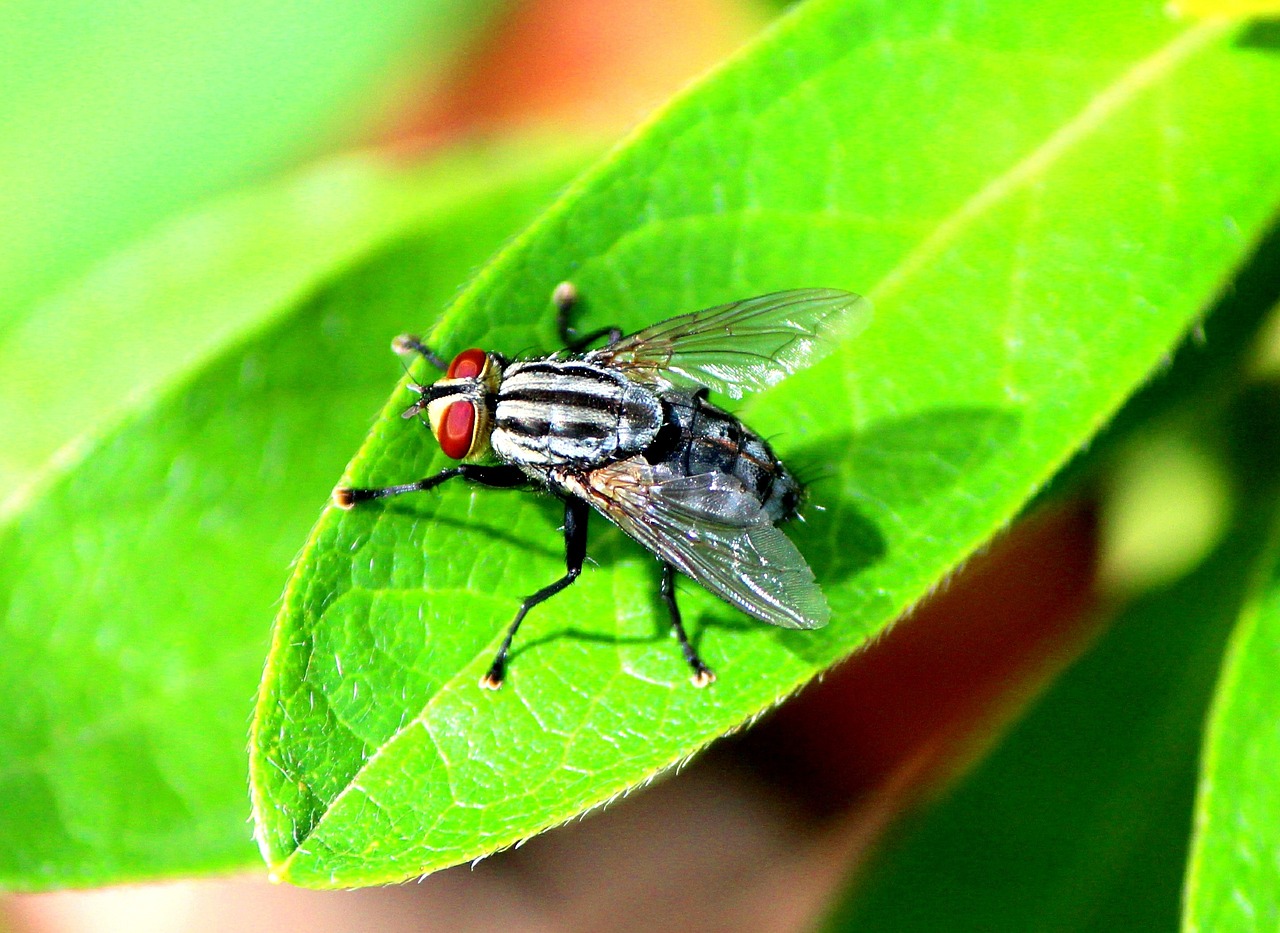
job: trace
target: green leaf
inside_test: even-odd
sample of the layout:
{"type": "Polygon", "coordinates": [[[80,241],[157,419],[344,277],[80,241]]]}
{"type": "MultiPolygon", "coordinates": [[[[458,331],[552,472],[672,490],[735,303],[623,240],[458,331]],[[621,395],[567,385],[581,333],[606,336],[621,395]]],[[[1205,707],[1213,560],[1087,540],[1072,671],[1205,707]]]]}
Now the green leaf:
{"type": "Polygon", "coordinates": [[[239,337],[296,304],[318,282],[357,261],[371,246],[446,203],[456,203],[490,188],[470,157],[435,163],[420,181],[408,181],[372,156],[356,155],[333,160],[288,184],[236,194],[212,209],[179,219],[93,271],[80,282],[46,302],[0,349],[0,367],[8,376],[0,388],[0,435],[9,439],[0,452],[0,519],[13,514],[62,462],[88,447],[157,391],[181,379],[239,337]],[[92,388],[92,405],[86,405],[84,390],[92,388]]]}
{"type": "MultiPolygon", "coordinates": [[[[399,367],[388,349],[388,333],[453,295],[458,281],[540,205],[581,159],[532,145],[527,155],[459,155],[408,173],[367,157],[347,159],[185,220],[103,268],[61,302],[70,320],[103,309],[141,345],[130,359],[145,390],[120,399],[101,398],[96,368],[62,370],[65,418],[74,425],[79,411],[90,427],[41,464],[38,481],[9,503],[0,530],[0,864],[0,886],[33,889],[225,870],[258,862],[251,842],[244,734],[268,639],[268,625],[290,560],[399,367]]],[[[108,386],[124,376],[107,360],[108,386]]]]}
{"type": "MultiPolygon", "coordinates": [[[[829,922],[831,930],[1080,930],[1165,931],[1177,925],[1201,733],[1227,637],[1240,614],[1257,597],[1260,579],[1273,565],[1280,521],[1279,426],[1274,415],[1280,395],[1272,391],[1247,398],[1234,412],[1236,501],[1232,524],[1216,551],[1188,576],[1140,599],[1117,616],[1106,635],[1052,687],[987,760],[927,814],[901,828],[859,877],[855,891],[829,922]]],[[[1250,872],[1232,879],[1263,915],[1275,885],[1250,872]]],[[[1231,759],[1231,768],[1253,759],[1260,788],[1272,786],[1265,751],[1231,759]]],[[[1272,862],[1273,847],[1255,850],[1260,863],[1272,862]]],[[[1237,928],[1211,919],[1202,929],[1237,928]]],[[[1262,922],[1246,929],[1269,929],[1273,924],[1262,922]]],[[[1274,715],[1265,726],[1274,732],[1274,715]]]]}
{"type": "MultiPolygon", "coordinates": [[[[525,623],[504,690],[491,696],[476,687],[520,598],[562,574],[557,505],[530,495],[447,485],[431,494],[322,515],[285,596],[255,722],[252,769],[259,840],[277,876],[306,885],[350,885],[398,879],[488,853],[578,813],[657,773],[764,709],[888,624],[1009,518],[1158,365],[1258,236],[1280,197],[1280,62],[1224,24],[1175,24],[1151,1],[1084,9],[1078,3],[951,5],[815,2],[800,8],[725,68],[670,106],[574,188],[472,283],[429,337],[446,355],[475,344],[510,353],[556,348],[548,295],[557,280],[574,279],[587,301],[582,327],[616,323],[628,330],[683,311],[792,286],[842,287],[871,295],[879,309],[869,330],[835,357],[748,403],[744,414],[792,462],[814,466],[810,520],[789,530],[829,595],[834,622],[821,632],[781,632],[753,623],[688,585],[680,596],[702,654],[721,676],[712,689],[696,691],[666,630],[653,559],[600,520],[592,525],[593,569],[525,623]]],[[[345,478],[367,486],[417,479],[446,465],[424,433],[397,418],[409,396],[397,391],[345,478]]]]}
{"type": "Polygon", "coordinates": [[[0,218],[0,341],[31,312],[30,305],[133,238],[201,198],[224,193],[329,147],[371,121],[370,97],[409,67],[431,71],[440,68],[496,5],[495,0],[396,0],[372,4],[349,0],[318,5],[235,0],[208,4],[166,0],[102,3],[91,0],[8,0],[0,6],[0,31],[5,52],[0,61],[0,218]]]}
{"type": "MultiPolygon", "coordinates": [[[[1211,712],[1200,775],[1191,859],[1186,878],[1185,930],[1246,931],[1274,929],[1280,918],[1280,794],[1275,777],[1280,756],[1280,733],[1277,729],[1280,689],[1275,676],[1280,655],[1280,579],[1273,577],[1261,598],[1245,612],[1231,638],[1211,712]]],[[[1273,443],[1260,451],[1255,466],[1264,470],[1275,465],[1280,446],[1274,426],[1267,436],[1273,443]]],[[[1266,414],[1274,419],[1280,399],[1274,391],[1265,397],[1266,414]]]]}

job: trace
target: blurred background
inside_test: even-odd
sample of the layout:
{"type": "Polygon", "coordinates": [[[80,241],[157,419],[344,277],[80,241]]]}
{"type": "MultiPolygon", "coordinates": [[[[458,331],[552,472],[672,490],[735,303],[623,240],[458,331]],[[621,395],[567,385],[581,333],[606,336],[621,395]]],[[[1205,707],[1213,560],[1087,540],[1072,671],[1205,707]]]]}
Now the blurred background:
{"type": "MultiPolygon", "coordinates": [[[[1163,425],[1118,454],[1108,479],[1048,500],[976,558],[889,635],[749,730],[719,743],[688,766],[594,814],[483,861],[395,888],[321,893],[270,885],[262,873],[89,891],[6,896],[0,903],[0,928],[29,933],[76,931],[648,930],[799,930],[819,924],[868,852],[901,815],[929,798],[991,746],[1045,683],[1085,650],[1118,600],[1193,565],[1217,539],[1229,505],[1216,455],[1187,424],[1163,425]],[[1187,503],[1172,528],[1152,522],[1153,504],[1174,496],[1187,503]]],[[[0,342],[31,308],[127,244],[210,200],[337,153],[374,147],[411,162],[459,145],[514,138],[534,128],[573,138],[615,140],[675,91],[765,28],[787,5],[759,0],[465,0],[311,4],[238,0],[211,5],[145,0],[126,5],[74,0],[9,0],[0,10],[0,303],[0,342]]]]}

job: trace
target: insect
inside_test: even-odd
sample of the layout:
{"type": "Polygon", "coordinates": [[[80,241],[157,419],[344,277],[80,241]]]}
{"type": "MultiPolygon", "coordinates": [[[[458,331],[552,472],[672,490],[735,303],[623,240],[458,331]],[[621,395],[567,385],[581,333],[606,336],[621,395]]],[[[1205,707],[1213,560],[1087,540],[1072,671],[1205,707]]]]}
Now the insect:
{"type": "Polygon", "coordinates": [[[734,398],[768,387],[824,355],[868,315],[869,303],[852,293],[828,289],[803,289],[774,293],[669,319],[625,337],[616,327],[578,336],[568,322],[577,297],[572,284],[562,283],[553,294],[564,351],[541,358],[510,360],[498,353],[466,348],[448,363],[417,338],[406,334],[392,342],[397,352],[414,352],[445,374],[431,385],[408,384],[417,396],[402,417],[427,417],[444,454],[461,463],[415,482],[376,488],[338,487],[334,504],[349,509],[361,502],[434,488],[457,477],[492,487],[542,487],[564,500],[565,574],[523,600],[480,686],[497,690],[504,678],[512,642],[528,611],[571,585],[580,575],[586,555],[588,511],[593,507],[661,561],[660,593],[695,686],[705,686],[716,679],[687,636],[675,596],[677,570],[753,617],[784,628],[813,629],[829,622],[829,607],[804,557],[776,525],[796,515],[803,489],[765,441],[733,415],[707,401],[712,390],[734,398]],[[603,338],[605,346],[586,350],[603,338]]]}

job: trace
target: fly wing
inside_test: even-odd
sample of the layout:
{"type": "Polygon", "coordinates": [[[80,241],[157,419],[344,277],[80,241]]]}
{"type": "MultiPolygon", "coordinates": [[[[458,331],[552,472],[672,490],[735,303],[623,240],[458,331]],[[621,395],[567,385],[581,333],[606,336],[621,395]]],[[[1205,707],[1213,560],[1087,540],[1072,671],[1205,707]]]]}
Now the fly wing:
{"type": "Polygon", "coordinates": [[[828,605],[806,561],[786,535],[774,525],[760,505],[737,478],[721,472],[682,477],[666,466],[652,467],[639,456],[591,471],[579,480],[584,497],[633,538],[715,594],[758,619],[786,628],[814,629],[827,624],[830,616],[828,605]]]}
{"type": "Polygon", "coordinates": [[[664,388],[693,389],[704,387],[739,399],[747,392],[764,389],[825,356],[837,342],[864,326],[870,315],[870,303],[859,295],[832,289],[800,289],[769,294],[672,318],[620,339],[613,345],[587,353],[586,361],[621,370],[636,381],[664,388]]]}

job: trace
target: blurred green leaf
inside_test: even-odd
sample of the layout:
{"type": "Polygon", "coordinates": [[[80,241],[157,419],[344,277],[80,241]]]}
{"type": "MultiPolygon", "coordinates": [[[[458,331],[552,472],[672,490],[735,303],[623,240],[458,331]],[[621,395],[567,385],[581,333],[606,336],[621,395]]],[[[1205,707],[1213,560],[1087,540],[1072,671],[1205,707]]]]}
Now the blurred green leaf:
{"type": "MultiPolygon", "coordinates": [[[[1201,767],[1192,853],[1186,881],[1186,908],[1182,928],[1189,931],[1250,931],[1275,929],[1280,923],[1280,790],[1276,777],[1280,754],[1280,731],[1277,727],[1280,695],[1276,674],[1280,667],[1280,579],[1273,577],[1263,597],[1245,613],[1233,634],[1211,712],[1201,767]]],[[[1267,419],[1269,431],[1261,432],[1251,470],[1269,472],[1280,462],[1280,432],[1274,423],[1280,410],[1280,393],[1273,391],[1259,400],[1259,420],[1267,419]]]]}
{"type": "Polygon", "coordinates": [[[5,0],[0,11],[0,203],[0,351],[10,331],[30,313],[30,303],[161,220],[201,198],[223,193],[317,151],[381,114],[370,112],[370,96],[410,68],[428,73],[441,67],[496,5],[496,0],[399,0],[373,4],[347,1],[319,4],[241,0],[201,3],[161,0],[103,3],[92,0],[5,0]]]}
{"type": "MultiPolygon", "coordinates": [[[[244,867],[258,861],[251,842],[244,735],[268,640],[268,625],[288,564],[399,367],[388,348],[388,334],[451,297],[459,280],[548,198],[579,158],[532,145],[526,155],[462,155],[407,173],[370,158],[347,159],[185,220],[98,271],[65,302],[69,314],[105,308],[143,344],[132,364],[160,368],[142,375],[146,390],[113,403],[110,421],[59,452],[20,499],[10,500],[0,538],[0,885],[25,889],[101,883],[244,867]],[[213,328],[202,336],[184,314],[213,328]],[[171,346],[180,361],[162,359],[171,346]]],[[[68,418],[79,405],[92,424],[100,400],[91,367],[64,372],[68,418]]]]}
{"type": "Polygon", "coordinates": [[[48,475],[136,410],[143,399],[179,381],[242,334],[288,311],[317,281],[343,269],[366,253],[370,243],[385,238],[445,199],[453,200],[487,188],[468,161],[434,166],[426,185],[410,185],[372,156],[353,156],[332,161],[293,182],[231,196],[214,209],[181,218],[94,270],[80,282],[46,302],[0,349],[0,435],[8,439],[0,452],[0,518],[20,510],[31,491],[47,481],[48,475]]]}
{"type": "MultiPolygon", "coordinates": [[[[675,313],[790,286],[835,286],[868,293],[879,306],[873,326],[842,354],[749,403],[745,414],[788,458],[817,472],[809,521],[790,530],[829,594],[835,621],[822,632],[781,632],[750,622],[692,586],[681,596],[703,655],[721,676],[711,690],[692,690],[658,602],[654,560],[597,520],[590,552],[601,566],[525,623],[504,690],[492,696],[475,687],[520,599],[562,573],[557,505],[524,494],[449,486],[429,495],[322,515],[285,596],[255,724],[251,765],[260,843],[279,877],[320,887],[394,880],[484,854],[554,824],[655,774],[763,709],[884,627],[1013,515],[1160,362],[1258,237],[1280,197],[1280,59],[1238,39],[1236,26],[1172,23],[1154,1],[1085,9],[1070,1],[1038,6],[820,2],[802,6],[735,61],[664,111],[573,189],[476,279],[430,336],[446,355],[475,343],[511,353],[556,346],[547,296],[557,280],[572,278],[587,298],[584,327],[616,322],[628,330],[675,313]]],[[[408,396],[398,391],[346,475],[359,486],[418,479],[446,463],[421,431],[397,418],[408,396]]]]}
{"type": "MultiPolygon", "coordinates": [[[[906,827],[875,857],[829,925],[832,930],[915,930],[1168,931],[1177,924],[1201,732],[1227,635],[1273,562],[1280,517],[1277,392],[1248,397],[1233,414],[1237,507],[1231,527],[1216,551],[1188,577],[1142,598],[1120,614],[1102,640],[1058,681],[983,764],[930,812],[906,827]]],[[[1260,910],[1275,891],[1255,876],[1237,875],[1235,881],[1260,910]]],[[[1272,786],[1264,750],[1230,762],[1255,761],[1259,788],[1272,786]]],[[[1240,927],[1208,921],[1202,929],[1271,929],[1271,923],[1240,927]]],[[[1275,846],[1256,850],[1260,862],[1270,862],[1275,846]]],[[[1274,863],[1259,869],[1274,880],[1274,863]]],[[[1274,732],[1274,715],[1265,724],[1274,732]]]]}

